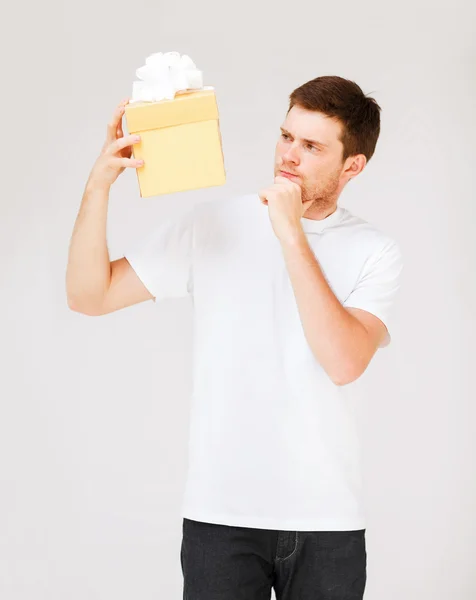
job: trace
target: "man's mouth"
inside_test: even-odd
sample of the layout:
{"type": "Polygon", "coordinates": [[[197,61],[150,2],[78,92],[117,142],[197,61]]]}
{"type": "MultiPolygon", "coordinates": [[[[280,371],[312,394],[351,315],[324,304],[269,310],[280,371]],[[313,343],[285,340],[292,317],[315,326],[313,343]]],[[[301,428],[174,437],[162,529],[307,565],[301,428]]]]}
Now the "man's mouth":
{"type": "Polygon", "coordinates": [[[290,178],[298,178],[298,176],[294,174],[284,171],[280,170],[280,174],[284,177],[290,178]]]}

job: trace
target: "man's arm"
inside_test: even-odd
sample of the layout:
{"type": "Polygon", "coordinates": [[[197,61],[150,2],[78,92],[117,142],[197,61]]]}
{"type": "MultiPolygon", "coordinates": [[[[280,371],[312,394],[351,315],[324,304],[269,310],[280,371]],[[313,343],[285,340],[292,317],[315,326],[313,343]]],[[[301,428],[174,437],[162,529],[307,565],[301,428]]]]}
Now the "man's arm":
{"type": "Polygon", "coordinates": [[[70,309],[91,316],[100,316],[153,298],[133,269],[126,258],[110,261],[106,240],[106,224],[109,193],[107,189],[86,186],[70,244],[66,280],[67,301],[70,309]]]}
{"type": "Polygon", "coordinates": [[[296,229],[294,235],[281,239],[281,245],[285,261],[294,292],[306,338],[316,358],[336,385],[345,385],[357,379],[366,369],[376,351],[386,335],[386,328],[382,321],[370,313],[358,308],[344,308],[329,286],[302,230],[296,229]]]}
{"type": "Polygon", "coordinates": [[[117,106],[107,127],[106,140],[88,178],[70,242],[66,275],[66,290],[68,306],[73,310],[90,315],[101,315],[148,299],[152,297],[134,272],[126,259],[110,262],[106,238],[107,215],[110,189],[117,178],[127,167],[141,167],[141,161],[132,158],[132,145],[138,142],[135,135],[123,136],[122,119],[127,98],[117,106]]]}

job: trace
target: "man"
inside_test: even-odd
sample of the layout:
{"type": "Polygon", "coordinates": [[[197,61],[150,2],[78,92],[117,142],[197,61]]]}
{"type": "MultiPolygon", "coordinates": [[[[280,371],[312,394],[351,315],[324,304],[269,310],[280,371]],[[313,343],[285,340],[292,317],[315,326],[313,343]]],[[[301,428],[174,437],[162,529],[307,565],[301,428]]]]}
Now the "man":
{"type": "Polygon", "coordinates": [[[257,194],[196,205],[183,216],[162,224],[118,261],[109,262],[105,234],[108,190],[123,168],[140,165],[130,157],[134,136],[122,137],[120,105],[109,127],[107,141],[89,177],[71,244],[67,278],[69,307],[85,314],[100,315],[146,300],[192,295],[194,310],[194,386],[190,427],[189,465],[183,509],[183,536],[181,554],[185,598],[192,600],[255,600],[269,598],[274,588],[277,600],[355,600],[363,598],[366,581],[365,515],[363,511],[358,439],[343,396],[343,386],[356,380],[365,370],[377,349],[390,343],[390,313],[399,285],[403,259],[397,242],[336,203],[344,187],[364,169],[374,152],[380,129],[380,107],[353,82],[328,75],[310,81],[293,91],[276,148],[273,183],[257,194]]]}

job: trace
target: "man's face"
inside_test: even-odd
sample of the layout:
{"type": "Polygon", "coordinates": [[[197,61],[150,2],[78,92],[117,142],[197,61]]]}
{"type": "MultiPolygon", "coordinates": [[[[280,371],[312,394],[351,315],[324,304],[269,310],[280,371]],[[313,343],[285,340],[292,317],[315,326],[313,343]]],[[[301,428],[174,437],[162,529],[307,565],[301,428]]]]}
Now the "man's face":
{"type": "Polygon", "coordinates": [[[289,112],[281,128],[281,134],[276,146],[274,170],[274,176],[284,176],[300,185],[302,192],[302,201],[315,200],[308,210],[327,208],[334,205],[344,186],[350,178],[347,168],[352,161],[350,156],[344,164],[342,161],[343,145],[339,140],[341,129],[340,123],[319,112],[306,110],[295,104],[289,112]],[[295,176],[287,175],[286,172],[295,176]]]}

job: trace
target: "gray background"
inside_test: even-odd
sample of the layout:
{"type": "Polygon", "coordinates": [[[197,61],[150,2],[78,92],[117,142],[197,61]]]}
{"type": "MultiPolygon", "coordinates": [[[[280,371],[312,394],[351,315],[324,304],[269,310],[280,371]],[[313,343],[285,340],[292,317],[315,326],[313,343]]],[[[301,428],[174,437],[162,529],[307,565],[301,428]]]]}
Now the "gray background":
{"type": "Polygon", "coordinates": [[[367,509],[368,600],[469,600],[475,597],[474,544],[476,525],[474,363],[475,91],[476,86],[475,9],[461,0],[450,3],[417,1],[350,3],[227,3],[208,0],[197,3],[99,1],[32,3],[11,5],[3,23],[1,250],[2,254],[1,335],[2,363],[0,433],[0,595],[7,600],[67,600],[181,598],[182,582],[179,557],[181,538],[180,506],[184,485],[191,373],[191,304],[188,299],[148,302],[96,319],[68,310],[64,282],[68,246],[87,176],[103,143],[107,122],[118,101],[131,94],[135,71],[151,52],[175,50],[190,55],[217,93],[228,180],[224,187],[141,200],[134,170],[126,170],[112,189],[107,236],[111,259],[119,258],[130,244],[170,214],[181,212],[193,203],[256,190],[272,181],[274,148],[291,90],[317,75],[334,74],[353,79],[382,106],[382,131],[375,155],[365,170],[345,191],[339,202],[398,239],[407,260],[391,346],[378,352],[365,374],[348,390],[362,440],[367,509]]]}

